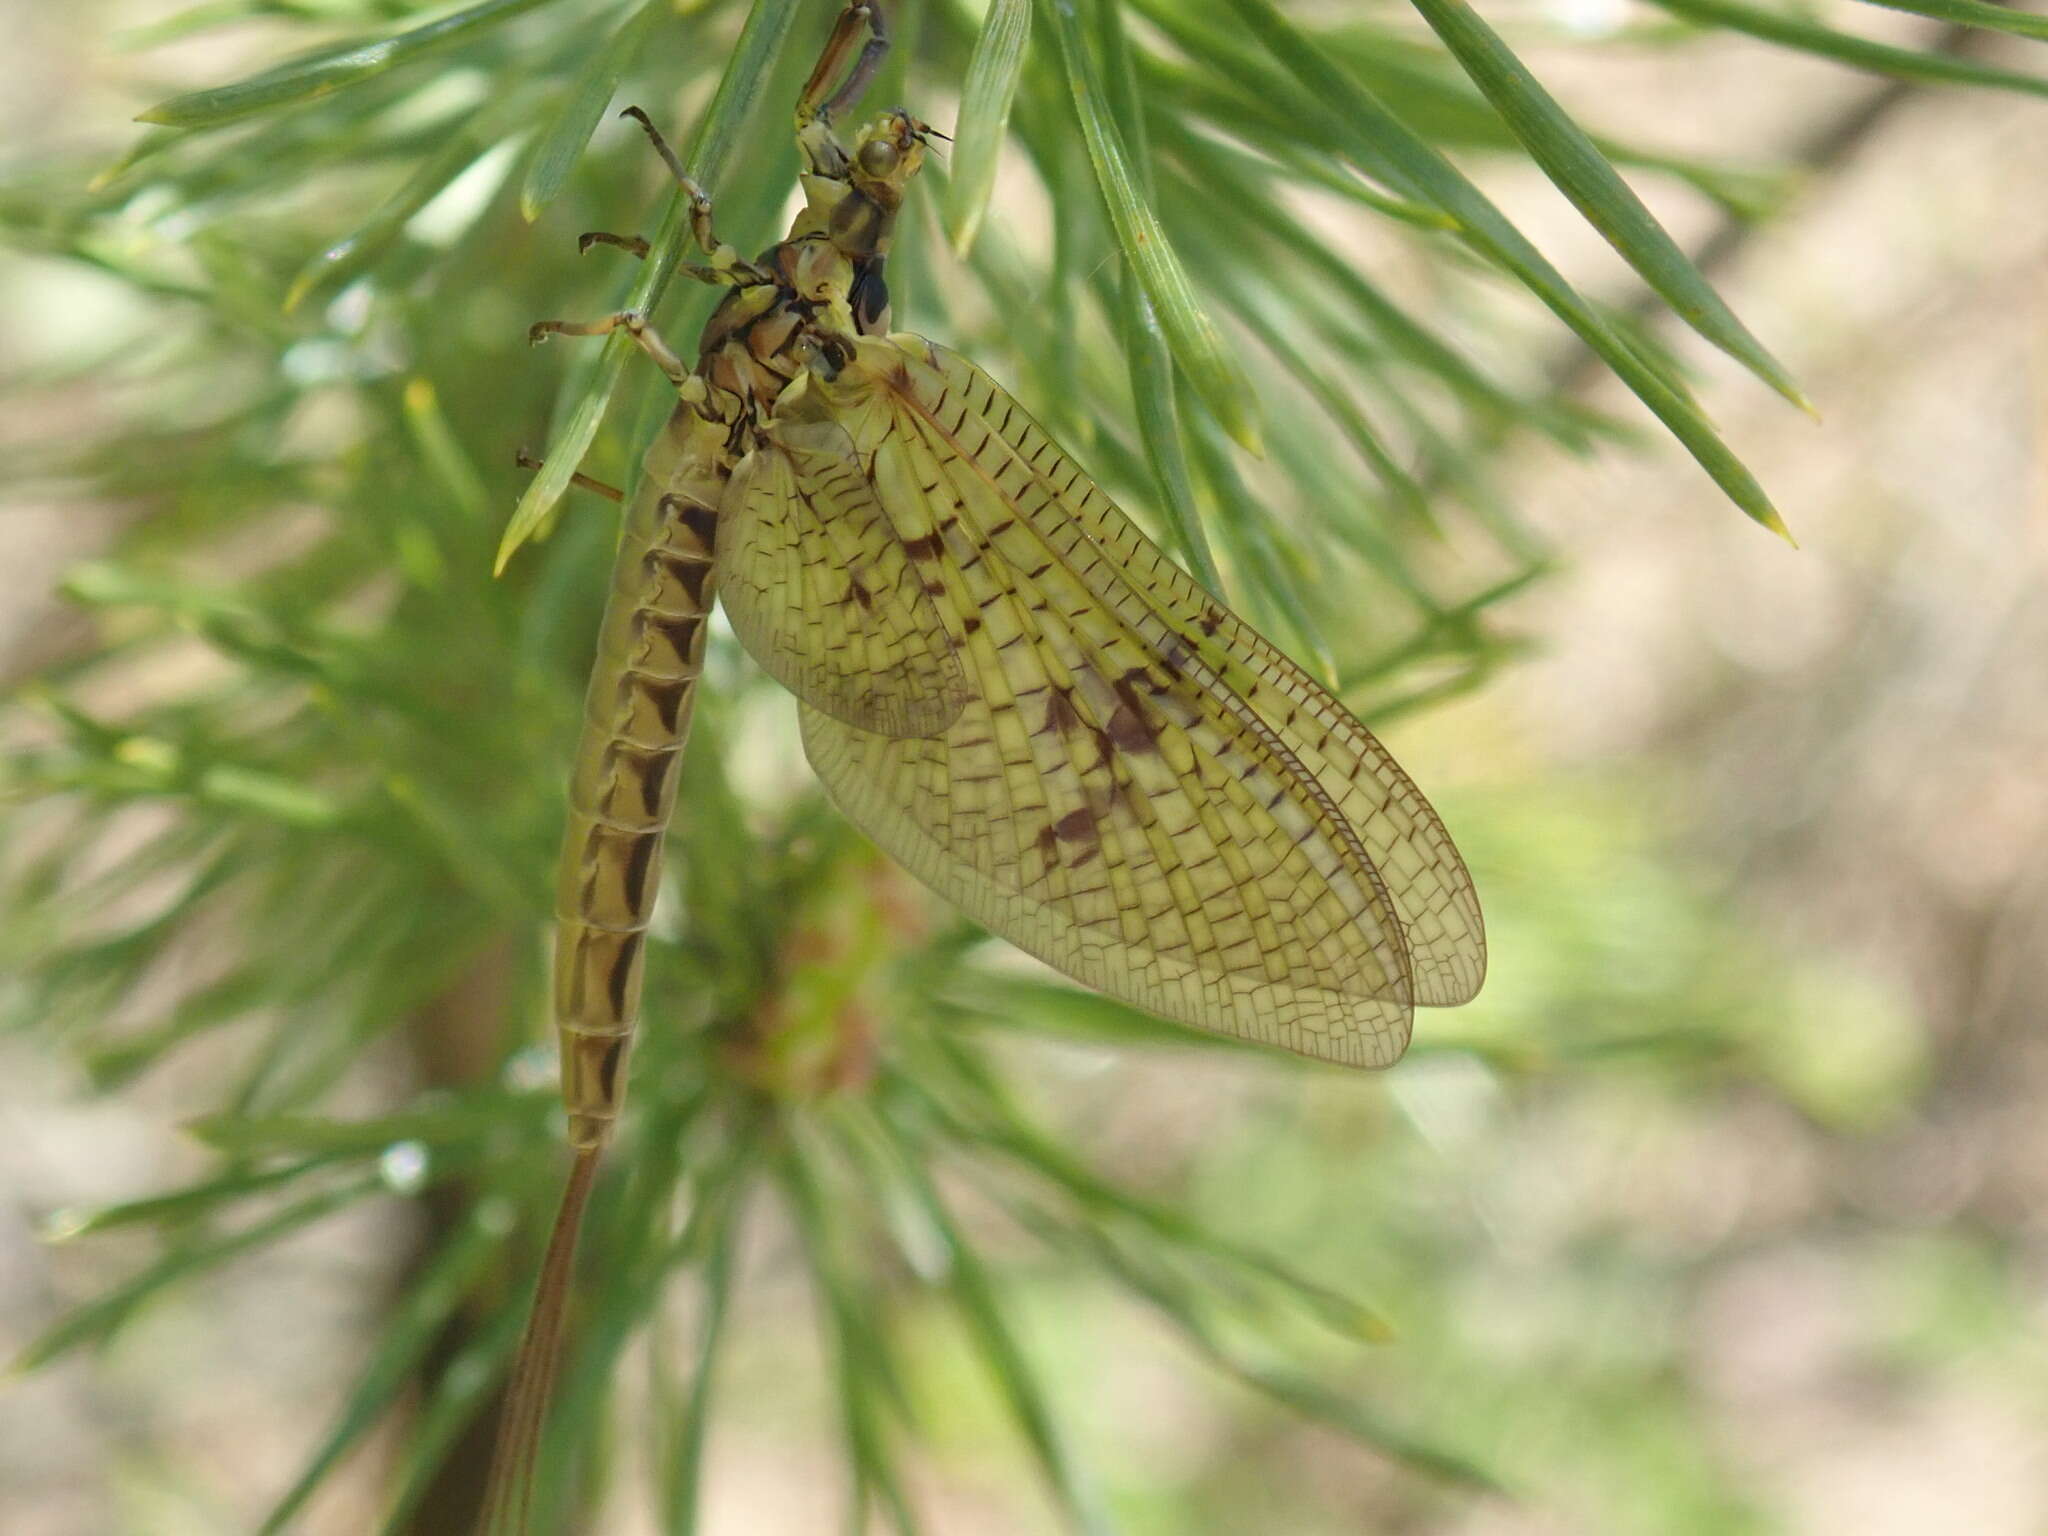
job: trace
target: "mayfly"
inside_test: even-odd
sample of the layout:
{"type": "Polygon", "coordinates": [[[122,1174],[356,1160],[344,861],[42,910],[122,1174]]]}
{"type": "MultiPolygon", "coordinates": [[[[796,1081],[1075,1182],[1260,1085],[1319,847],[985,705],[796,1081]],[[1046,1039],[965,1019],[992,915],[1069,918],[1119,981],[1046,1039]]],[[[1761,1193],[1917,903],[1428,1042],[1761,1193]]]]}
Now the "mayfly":
{"type": "Polygon", "coordinates": [[[885,112],[844,143],[834,124],[862,96],[888,45],[875,0],[843,10],[796,107],[805,204],[786,239],[749,261],[715,237],[711,204],[643,114],[631,110],[690,198],[692,233],[710,260],[687,271],[730,290],[707,323],[691,368],[635,313],[533,326],[532,338],[626,331],[673,382],[681,401],[652,447],[619,544],[576,764],[558,886],[554,1002],[573,1164],[510,1391],[483,1524],[488,1531],[522,1530],[582,1209],[619,1112],[642,984],[642,953],[714,596],[751,657],[798,696],[804,750],[835,803],[882,848],[987,929],[1078,980],[1168,1019],[1353,1066],[1387,1066],[1406,1048],[1414,1005],[1458,1005],[1477,993],[1486,967],[1482,917],[1468,873],[1439,820],[1402,770],[1336,699],[1169,561],[996,382],[970,362],[917,336],[892,332],[884,266],[898,212],[935,130],[902,110],[885,112]]]}

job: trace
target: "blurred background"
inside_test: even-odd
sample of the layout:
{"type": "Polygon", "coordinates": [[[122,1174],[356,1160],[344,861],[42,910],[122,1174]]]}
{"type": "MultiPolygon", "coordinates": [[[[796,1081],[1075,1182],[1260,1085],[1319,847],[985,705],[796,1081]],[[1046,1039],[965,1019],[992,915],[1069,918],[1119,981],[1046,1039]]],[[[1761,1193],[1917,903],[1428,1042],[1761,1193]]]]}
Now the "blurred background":
{"type": "MultiPolygon", "coordinates": [[[[2019,93],[1882,78],[1729,34],[1674,36],[1662,13],[1574,2],[1482,8],[1564,105],[1607,138],[1708,165],[1755,191],[1748,221],[1673,178],[1631,174],[1647,202],[1819,408],[1818,424],[1667,322],[1700,401],[1793,528],[1797,550],[1745,519],[1562,328],[1356,203],[1296,189],[1288,206],[1489,372],[1629,426],[1584,456],[1520,422],[1459,440],[1492,489],[1443,491],[1402,447],[1445,532],[1385,523],[1439,591],[1505,585],[1476,615],[1485,641],[1409,651],[1366,578],[1312,598],[1315,640],[1468,850],[1494,938],[1489,984],[1470,1009],[1421,1015],[1409,1060],[1371,1081],[1147,1034],[980,950],[940,987],[982,1059],[1064,1155],[1185,1220],[1364,1301],[1392,1337],[1329,1336],[1270,1298],[1170,1306],[1103,1259],[1048,1240],[947,1152],[929,1162],[986,1263],[1063,1449],[1032,1452],[976,1324],[944,1306],[946,1249],[877,1184],[873,1233],[850,1217],[825,1247],[854,1251],[907,1403],[898,1469],[926,1531],[1006,1533],[1068,1529],[1071,1505],[1128,1532],[2036,1532],[2048,1527],[2048,1054],[2037,1023],[2048,967],[2048,587],[2047,104],[2019,93]],[[1511,537],[1457,500],[1512,508],[1511,537]]],[[[120,48],[182,7],[139,0],[7,1],[7,251],[0,255],[2,673],[10,685],[8,1004],[20,1025],[0,1040],[0,1342],[49,1358],[0,1392],[0,1528],[25,1536],[258,1529],[324,1444],[335,1448],[277,1530],[374,1530],[416,1462],[453,1308],[421,1301],[423,1272],[507,1315],[523,1272],[495,1246],[468,1271],[433,1268],[477,1199],[409,1163],[464,1166],[443,1114],[495,1115],[536,1147],[488,1213],[493,1245],[538,1223],[554,1173],[536,1065],[533,992],[557,773],[590,597],[548,594],[597,570],[609,524],[592,501],[493,589],[488,553],[521,486],[511,451],[544,442],[569,348],[518,352],[523,321],[607,304],[572,236],[647,208],[657,169],[609,124],[561,207],[528,226],[497,178],[394,256],[411,307],[396,321],[325,312],[388,302],[347,288],[280,318],[281,289],[403,181],[403,166],[274,187],[238,228],[227,178],[83,189],[135,141],[137,110],[282,57],[311,6],[207,7],[251,20],[120,48]],[[434,801],[439,744],[406,734],[407,703],[356,715],[310,670],[258,686],[227,674],[321,651],[274,616],[293,608],[507,671],[432,694],[478,760],[530,765],[434,801]],[[210,721],[314,755],[350,738],[440,857],[491,877],[388,879],[323,851],[354,832],[395,868],[432,860],[278,770],[137,785],[210,721]],[[377,1124],[359,1183],[290,1183],[332,1153],[277,1131],[286,1116],[377,1124]],[[261,921],[180,910],[170,945],[161,892],[246,874],[268,880],[261,921]],[[457,544],[323,521],[351,498],[474,523],[457,544]],[[354,947],[354,887],[408,912],[411,949],[354,947]],[[117,940],[150,964],[96,989],[117,940]],[[129,1203],[213,1184],[203,1201],[138,1214],[129,1203]],[[191,1121],[238,1116],[259,1135],[194,1137],[191,1121]],[[381,1002],[363,969],[425,978],[381,1002]],[[558,634],[520,626],[544,599],[564,603],[558,634]],[[192,1001],[236,979],[255,991],[210,1011],[192,1001]],[[273,945],[260,973],[217,957],[273,945]]],[[[748,1194],[701,1482],[707,1532],[813,1532],[844,1518],[847,1335],[820,1326],[802,1206],[748,1194]]],[[[725,660],[708,727],[766,859],[806,856],[819,907],[776,953],[824,953],[845,977],[826,1063],[743,1074],[791,1117],[843,1082],[846,1018],[885,1019],[967,943],[853,841],[805,821],[787,702],[725,660]]],[[[590,1530],[664,1530],[647,1498],[705,1307],[680,1285],[582,1418],[610,1436],[590,1530]]],[[[933,234],[901,286],[896,322],[961,346],[1036,404],[1057,382],[933,234]]],[[[1630,306],[1635,279],[1531,164],[1476,152],[1459,160],[1581,290],[1630,306]]],[[[1084,159],[1060,187],[1012,151],[990,206],[1026,288],[1063,263],[1086,314],[1110,245],[1055,250],[1048,209],[1094,196],[1084,159]]],[[[1809,13],[1869,38],[2040,72],[2039,45],[1835,3],[1809,13]]],[[[933,21],[904,96],[946,126],[965,55],[933,21]]],[[[1080,451],[1142,508],[1144,453],[1108,430],[1080,451]]],[[[719,53],[690,88],[641,97],[677,124],[702,111],[719,53]]],[[[1315,509],[1271,502],[1315,568],[1315,509]]],[[[824,6],[801,14],[783,71],[808,63],[824,6]]],[[[596,448],[625,476],[634,422],[596,448]]],[[[756,222],[774,225],[788,169],[779,161],[756,222]]],[[[417,7],[330,5],[354,26],[417,7]]]]}

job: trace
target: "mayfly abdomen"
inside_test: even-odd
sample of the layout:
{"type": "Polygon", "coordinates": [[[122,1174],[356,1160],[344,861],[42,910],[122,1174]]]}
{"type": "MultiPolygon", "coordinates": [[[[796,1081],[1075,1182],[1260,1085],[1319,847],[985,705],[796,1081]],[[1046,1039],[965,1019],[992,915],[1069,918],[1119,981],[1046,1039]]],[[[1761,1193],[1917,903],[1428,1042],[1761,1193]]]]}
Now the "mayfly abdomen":
{"type": "Polygon", "coordinates": [[[577,753],[556,891],[555,1011],[570,1139],[577,1148],[597,1147],[607,1139],[623,1100],[625,1058],[638,1020],[646,935],[659,886],[663,839],[675,795],[714,594],[712,561],[717,507],[726,476],[693,411],[680,409],[650,450],[641,486],[622,530],[577,753]]]}
{"type": "MultiPolygon", "coordinates": [[[[661,856],[713,602],[716,517],[737,477],[755,485],[765,463],[793,497],[820,495],[836,510],[831,539],[805,541],[805,554],[845,554],[831,575],[837,618],[805,607],[799,628],[809,646],[826,630],[853,642],[848,654],[801,668],[804,678],[837,680],[847,714],[882,728],[940,730],[966,706],[965,684],[944,630],[912,600],[926,596],[920,577],[870,494],[847,477],[858,470],[844,429],[776,438],[778,412],[800,380],[829,376],[855,359],[858,339],[886,328],[888,295],[880,269],[906,185],[921,165],[931,129],[899,109],[865,127],[850,147],[832,127],[871,81],[888,43],[878,0],[847,0],[796,110],[806,203],[785,240],[753,262],[715,236],[710,199],[642,112],[629,108],[689,199],[690,232],[710,263],[684,263],[688,275],[731,289],[702,332],[693,368],[633,309],[588,322],[536,321],[528,337],[626,335],[658,365],[683,402],[652,447],[623,531],[587,700],[558,880],[555,1007],[572,1162],[509,1385],[479,1530],[513,1536],[529,1529],[536,1460],[562,1332],[578,1233],[623,1097],[627,1056],[638,1017],[646,935],[659,890],[661,856]],[[872,634],[850,614],[878,608],[872,634]]],[[[757,554],[772,564],[781,545],[764,536],[796,527],[781,495],[753,506],[757,554]]],[[[778,583],[759,564],[748,575],[756,597],[805,604],[812,587],[778,583]]],[[[595,233],[584,238],[645,254],[645,241],[595,233]]]]}

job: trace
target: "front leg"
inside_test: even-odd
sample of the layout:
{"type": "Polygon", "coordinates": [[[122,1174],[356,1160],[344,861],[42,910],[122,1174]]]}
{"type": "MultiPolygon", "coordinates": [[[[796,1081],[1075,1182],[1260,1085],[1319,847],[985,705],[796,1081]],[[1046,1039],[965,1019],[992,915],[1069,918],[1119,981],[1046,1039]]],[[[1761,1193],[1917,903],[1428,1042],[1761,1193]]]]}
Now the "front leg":
{"type": "MultiPolygon", "coordinates": [[[[690,278],[713,286],[728,285],[737,288],[760,285],[773,280],[763,270],[752,263],[740,262],[730,246],[720,246],[730,259],[726,267],[690,262],[679,262],[677,270],[690,278]]],[[[578,254],[586,254],[593,246],[602,245],[624,250],[636,260],[645,260],[650,253],[649,242],[640,236],[625,236],[605,231],[589,231],[578,237],[578,254]]]]}
{"type": "Polygon", "coordinates": [[[839,18],[799,98],[795,120],[800,135],[814,120],[829,125],[838,114],[856,103],[879,68],[890,44],[880,0],[850,0],[839,18]],[[835,93],[830,87],[864,29],[870,34],[843,83],[835,93]]]}
{"type": "Polygon", "coordinates": [[[651,251],[648,241],[641,236],[624,236],[606,231],[588,231],[578,237],[578,254],[586,254],[593,245],[604,245],[624,250],[636,260],[645,260],[651,251]]]}
{"type": "Polygon", "coordinates": [[[647,318],[641,311],[627,310],[590,322],[545,320],[534,323],[528,330],[529,344],[539,344],[551,335],[604,336],[622,328],[656,364],[684,398],[694,403],[702,399],[704,386],[680,357],[647,322],[647,318]]]}
{"type": "Polygon", "coordinates": [[[678,156],[644,111],[633,105],[619,114],[637,121],[673,177],[689,198],[692,234],[703,251],[712,258],[708,276],[702,267],[685,268],[701,280],[730,282],[737,286],[775,282],[774,274],[741,256],[733,246],[719,239],[713,225],[713,203],[708,193],[688,174],[678,156]]]}

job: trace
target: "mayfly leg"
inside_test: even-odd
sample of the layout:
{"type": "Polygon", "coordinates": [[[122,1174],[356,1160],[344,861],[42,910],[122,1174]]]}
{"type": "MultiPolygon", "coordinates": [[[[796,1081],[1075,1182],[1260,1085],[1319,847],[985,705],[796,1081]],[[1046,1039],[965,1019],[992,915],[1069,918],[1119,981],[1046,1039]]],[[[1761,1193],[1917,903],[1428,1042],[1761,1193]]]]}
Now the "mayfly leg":
{"type": "MultiPolygon", "coordinates": [[[[713,203],[708,193],[689,175],[683,163],[646,113],[637,106],[629,106],[619,114],[638,123],[677,184],[690,199],[690,220],[693,239],[712,260],[710,268],[685,263],[683,270],[701,281],[740,284],[774,282],[773,274],[740,256],[736,248],[718,238],[713,225],[713,203]]],[[[639,261],[651,254],[649,242],[641,236],[625,236],[605,231],[589,231],[578,237],[578,254],[587,253],[592,246],[600,244],[622,249],[639,261]]]]}
{"type": "Polygon", "coordinates": [[[602,244],[624,250],[637,260],[644,260],[649,255],[650,247],[647,239],[637,236],[624,236],[604,231],[591,231],[578,236],[578,254],[584,254],[594,245],[602,244]]]}
{"type": "MultiPolygon", "coordinates": [[[[570,476],[571,484],[599,495],[616,504],[623,504],[625,497],[621,490],[578,471],[570,476]]],[[[522,448],[515,456],[515,467],[530,471],[538,471],[543,467],[544,461],[536,458],[522,448]]]]}
{"type": "Polygon", "coordinates": [[[689,267],[691,274],[701,279],[740,283],[771,283],[775,276],[756,264],[741,257],[735,247],[719,239],[713,225],[713,201],[707,192],[689,175],[683,163],[646,113],[637,106],[628,106],[619,116],[636,120],[675,181],[690,200],[690,218],[692,234],[699,247],[712,258],[710,278],[703,268],[689,267]]]}
{"type": "Polygon", "coordinates": [[[536,322],[528,328],[529,343],[538,344],[552,335],[592,337],[609,335],[613,330],[623,329],[680,391],[686,389],[692,377],[691,369],[648,324],[645,315],[638,311],[621,311],[592,322],[545,320],[536,322]]]}
{"type": "Polygon", "coordinates": [[[889,46],[889,36],[879,0],[853,0],[839,16],[834,29],[799,98],[795,118],[800,131],[815,120],[829,125],[838,114],[856,103],[879,68],[889,46]],[[863,30],[870,34],[846,79],[836,92],[831,91],[831,81],[839,74],[863,30]]]}

